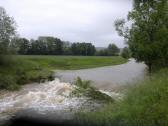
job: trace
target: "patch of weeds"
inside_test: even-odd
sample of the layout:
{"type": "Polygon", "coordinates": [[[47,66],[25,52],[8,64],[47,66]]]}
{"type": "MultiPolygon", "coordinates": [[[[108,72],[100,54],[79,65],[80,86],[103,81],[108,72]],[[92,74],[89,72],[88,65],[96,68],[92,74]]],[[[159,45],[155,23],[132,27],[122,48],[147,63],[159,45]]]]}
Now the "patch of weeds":
{"type": "Polygon", "coordinates": [[[107,102],[114,102],[114,99],[111,97],[101,92],[91,85],[91,81],[86,80],[82,80],[79,76],[74,83],[75,87],[75,89],[76,90],[72,91],[72,96],[76,96],[79,97],[84,96],[94,100],[97,100],[107,102]]]}

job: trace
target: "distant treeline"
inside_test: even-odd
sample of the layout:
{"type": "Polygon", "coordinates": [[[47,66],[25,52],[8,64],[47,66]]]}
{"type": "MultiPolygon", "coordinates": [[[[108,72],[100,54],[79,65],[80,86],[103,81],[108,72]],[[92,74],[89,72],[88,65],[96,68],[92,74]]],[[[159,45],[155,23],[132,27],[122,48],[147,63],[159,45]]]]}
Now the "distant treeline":
{"type": "Polygon", "coordinates": [[[83,43],[76,42],[74,43],[63,41],[58,38],[53,37],[43,36],[44,37],[40,37],[36,40],[32,40],[34,39],[29,40],[25,38],[20,38],[16,37],[12,39],[11,44],[18,54],[25,55],[74,55],[91,56],[95,55],[100,56],[114,56],[119,55],[120,51],[120,49],[114,44],[109,44],[108,47],[101,50],[96,50],[95,46],[91,43],[81,42],[83,43]]]}

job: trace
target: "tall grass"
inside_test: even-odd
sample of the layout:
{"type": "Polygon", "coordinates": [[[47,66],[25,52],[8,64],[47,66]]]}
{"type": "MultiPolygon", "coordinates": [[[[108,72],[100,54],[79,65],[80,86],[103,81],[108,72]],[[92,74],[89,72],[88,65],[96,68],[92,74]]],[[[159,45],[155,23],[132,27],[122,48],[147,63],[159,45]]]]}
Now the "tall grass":
{"type": "Polygon", "coordinates": [[[20,59],[16,57],[10,56],[10,60],[8,56],[8,58],[6,58],[9,62],[4,63],[6,64],[0,65],[0,89],[14,90],[19,89],[19,88],[21,85],[33,82],[39,82],[43,81],[47,79],[52,80],[53,78],[52,73],[53,75],[53,73],[50,68],[45,68],[41,67],[38,63],[32,62],[34,61],[20,59]]]}
{"type": "Polygon", "coordinates": [[[168,69],[164,69],[154,74],[150,77],[147,77],[147,79],[129,88],[125,95],[125,98],[121,101],[118,102],[114,104],[107,104],[106,107],[102,108],[102,109],[95,112],[84,113],[80,113],[76,118],[77,121],[79,121],[80,125],[91,126],[144,126],[168,126],[168,73],[168,69]]]}

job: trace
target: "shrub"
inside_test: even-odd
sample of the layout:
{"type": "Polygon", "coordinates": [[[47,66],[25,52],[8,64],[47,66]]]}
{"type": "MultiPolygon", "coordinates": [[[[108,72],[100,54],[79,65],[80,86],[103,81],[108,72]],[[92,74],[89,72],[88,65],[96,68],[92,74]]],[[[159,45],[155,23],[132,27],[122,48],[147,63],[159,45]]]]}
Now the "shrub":
{"type": "Polygon", "coordinates": [[[103,101],[108,102],[114,102],[114,99],[111,97],[101,92],[95,88],[96,87],[91,86],[91,81],[86,80],[82,81],[80,77],[78,77],[75,82],[76,83],[74,83],[76,87],[75,89],[72,93],[72,95],[78,96],[79,97],[84,96],[92,99],[95,100],[103,101]]]}
{"type": "Polygon", "coordinates": [[[0,74],[0,89],[14,90],[18,89],[19,87],[16,83],[16,78],[15,78],[12,76],[8,75],[4,75],[0,74]]]}

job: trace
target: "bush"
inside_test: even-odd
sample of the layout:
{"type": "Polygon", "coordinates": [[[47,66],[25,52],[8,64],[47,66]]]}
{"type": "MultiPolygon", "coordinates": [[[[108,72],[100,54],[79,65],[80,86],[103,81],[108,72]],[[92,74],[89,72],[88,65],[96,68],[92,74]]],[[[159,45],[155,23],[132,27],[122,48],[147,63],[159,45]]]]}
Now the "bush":
{"type": "Polygon", "coordinates": [[[0,89],[14,90],[18,89],[19,87],[16,83],[16,78],[15,78],[12,76],[8,75],[4,75],[0,74],[0,89]]]}
{"type": "Polygon", "coordinates": [[[0,65],[7,66],[11,66],[13,64],[14,60],[12,56],[10,55],[0,55],[0,65]]]}

